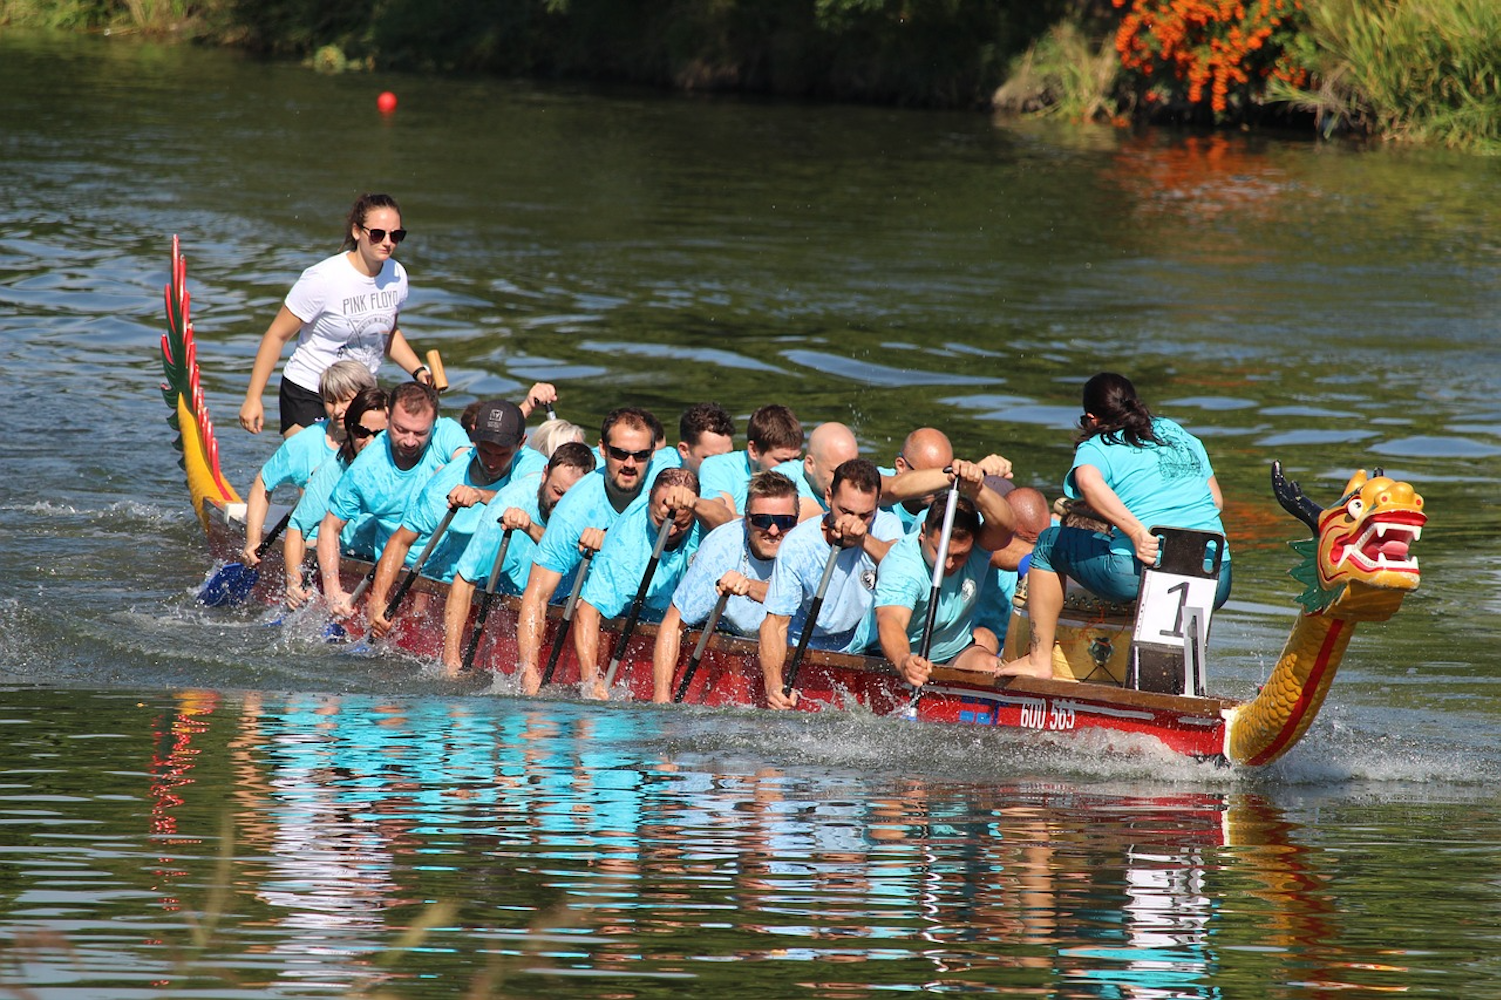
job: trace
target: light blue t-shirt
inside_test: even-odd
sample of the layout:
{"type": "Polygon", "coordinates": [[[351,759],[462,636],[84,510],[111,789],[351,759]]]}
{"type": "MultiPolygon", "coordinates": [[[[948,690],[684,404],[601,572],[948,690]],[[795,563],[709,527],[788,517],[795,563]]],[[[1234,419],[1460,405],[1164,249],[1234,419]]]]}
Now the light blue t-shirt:
{"type": "MultiPolygon", "coordinates": [[[[572,586],[572,575],[583,559],[577,545],[585,528],[594,527],[608,531],[624,512],[617,512],[607,496],[605,471],[601,468],[583,476],[568,490],[555,507],[542,538],[535,548],[534,563],[559,574],[563,579],[559,589],[572,586]]],[[[649,490],[644,486],[627,507],[627,511],[645,502],[649,490]]]]}
{"type": "MultiPolygon", "coordinates": [[[[412,566],[448,512],[447,496],[458,484],[497,492],[507,486],[518,473],[523,476],[545,466],[546,459],[533,449],[522,448],[517,450],[508,469],[496,480],[486,480],[471,448],[433,475],[410,504],[402,520],[403,526],[418,534],[407,554],[406,565],[412,566]]],[[[447,582],[451,581],[457,563],[486,512],[488,505],[483,503],[457,509],[446,531],[433,550],[422,570],[424,576],[447,582]]]]}
{"type": "Polygon", "coordinates": [[[707,499],[720,499],[721,494],[728,494],[732,499],[737,514],[744,514],[748,485],[754,471],[747,449],[734,451],[704,458],[699,468],[700,496],[707,499]]]}
{"type": "MultiPolygon", "coordinates": [[[[487,514],[482,518],[458,563],[455,573],[476,586],[485,587],[505,533],[499,520],[507,508],[522,509],[534,523],[546,527],[546,520],[541,517],[539,491],[543,478],[543,472],[535,472],[515,479],[487,505],[487,514]]],[[[530,571],[536,544],[527,532],[514,529],[495,589],[498,593],[518,595],[524,590],[530,571]]],[[[568,589],[554,594],[554,601],[567,597],[568,589]]]]}
{"type": "Polygon", "coordinates": [[[268,493],[283,485],[290,484],[302,489],[315,471],[328,460],[337,455],[338,447],[329,445],[324,422],[320,421],[303,429],[282,444],[260,470],[261,479],[268,493]]]}
{"type": "MultiPolygon", "coordinates": [[[[336,455],[318,467],[308,482],[288,524],[289,528],[299,531],[308,545],[316,541],[319,526],[328,509],[332,491],[349,466],[340,456],[336,455]]],[[[374,549],[373,520],[363,515],[346,523],[340,534],[340,551],[348,553],[368,552],[374,549]]]]}
{"type": "MultiPolygon", "coordinates": [[[[949,662],[971,643],[977,607],[990,578],[990,552],[975,544],[969,557],[957,573],[942,578],[929,656],[931,663],[940,664],[949,662]]],[[[921,549],[922,532],[906,534],[892,547],[880,564],[874,606],[902,606],[913,610],[906,632],[912,651],[919,652],[932,594],[932,568],[924,558],[921,549]]]]}
{"type": "MultiPolygon", "coordinates": [[[[1072,467],[1064,482],[1064,494],[1071,498],[1081,497],[1073,470],[1085,464],[1100,470],[1105,482],[1137,520],[1148,528],[1158,525],[1224,533],[1219,511],[1207,483],[1214,473],[1203,444],[1173,420],[1155,416],[1152,423],[1154,433],[1166,443],[1161,446],[1150,443],[1135,448],[1120,440],[1108,442],[1105,435],[1095,435],[1077,446],[1072,467]]],[[[1112,532],[1111,549],[1132,555],[1135,547],[1124,532],[1112,532]]]]}
{"type": "MultiPolygon", "coordinates": [[[[841,550],[809,644],[812,648],[862,653],[874,638],[873,617],[876,565],[860,545],[841,550]]],[[[790,531],[781,544],[770,581],[765,611],[790,617],[789,641],[796,642],[820,580],[831,546],[824,539],[821,518],[809,518],[790,531]]],[[[902,536],[900,523],[891,513],[878,510],[869,534],[880,541],[890,541],[902,536]]]]}
{"type": "MultiPolygon", "coordinates": [[[[648,502],[630,507],[611,527],[601,548],[592,561],[592,567],[579,595],[605,618],[614,618],[626,613],[638,591],[656,543],[659,527],[652,522],[648,502]]],[[[695,518],[690,529],[675,548],[665,548],[653,572],[640,617],[642,621],[659,622],[667,610],[675,590],[699,545],[701,534],[700,522],[695,518]]]]}
{"type": "MultiPolygon", "coordinates": [[[[736,519],[716,528],[704,537],[692,562],[673,595],[672,602],[686,625],[695,625],[706,621],[719,598],[715,585],[728,572],[739,572],[753,581],[769,581],[775,563],[773,559],[762,560],[754,557],[748,548],[744,519],[736,519]]],[[[736,594],[729,598],[720,619],[719,628],[744,636],[756,635],[766,612],[763,603],[736,594]]]]}
{"type": "Polygon", "coordinates": [[[334,488],[330,498],[329,510],[344,521],[351,522],[363,515],[369,515],[373,522],[371,527],[373,550],[367,554],[378,557],[388,538],[400,526],[408,504],[436,470],[446,465],[454,451],[468,442],[467,435],[459,424],[450,418],[440,418],[435,425],[427,448],[411,469],[401,470],[395,464],[385,431],[358,455],[334,488]]]}

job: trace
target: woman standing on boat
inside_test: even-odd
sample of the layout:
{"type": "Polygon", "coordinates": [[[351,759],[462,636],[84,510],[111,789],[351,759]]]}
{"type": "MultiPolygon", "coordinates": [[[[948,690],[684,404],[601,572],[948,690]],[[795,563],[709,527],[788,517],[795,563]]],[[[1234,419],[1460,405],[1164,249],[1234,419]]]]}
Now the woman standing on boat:
{"type": "MultiPolygon", "coordinates": [[[[1140,590],[1142,566],[1156,564],[1159,542],[1149,529],[1160,525],[1224,533],[1221,520],[1222,496],[1203,444],[1171,419],[1153,416],[1126,376],[1102,372],[1086,382],[1074,463],[1063,484],[1066,497],[1083,499],[1112,529],[1108,533],[1073,527],[1049,527],[1038,539],[1027,576],[1027,605],[1032,637],[1028,655],[1004,665],[1001,674],[1051,677],[1053,644],[1064,597],[1063,577],[1070,577],[1104,599],[1123,603],[1135,600],[1140,590]]],[[[1223,605],[1232,584],[1228,551],[1222,561],[1214,607],[1223,605]]]]}
{"type": "Polygon", "coordinates": [[[286,438],[324,416],[319,387],[321,373],[335,361],[350,359],[364,363],[375,376],[385,355],[421,381],[431,382],[431,376],[398,328],[399,312],[409,293],[406,269],[393,258],[396,246],[406,237],[397,200],[386,194],[365,194],[356,200],[349,212],[342,251],[305,270],[262,337],[239,416],[240,425],[252,434],[260,433],[265,422],[262,397],[285,344],[295,336],[298,342],[282,373],[279,396],[281,434],[286,438]]]}

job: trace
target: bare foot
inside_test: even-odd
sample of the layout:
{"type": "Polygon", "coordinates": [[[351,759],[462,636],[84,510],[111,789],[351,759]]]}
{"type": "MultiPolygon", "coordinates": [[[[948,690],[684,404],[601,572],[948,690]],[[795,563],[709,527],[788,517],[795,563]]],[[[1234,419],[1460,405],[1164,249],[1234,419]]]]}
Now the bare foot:
{"type": "Polygon", "coordinates": [[[1041,663],[1036,662],[1033,654],[1009,662],[1001,663],[996,676],[1021,676],[1048,679],[1052,677],[1052,666],[1050,657],[1045,661],[1041,663]]]}
{"type": "Polygon", "coordinates": [[[588,700],[596,700],[605,701],[609,700],[609,692],[602,678],[596,677],[580,681],[580,696],[588,700]]]}

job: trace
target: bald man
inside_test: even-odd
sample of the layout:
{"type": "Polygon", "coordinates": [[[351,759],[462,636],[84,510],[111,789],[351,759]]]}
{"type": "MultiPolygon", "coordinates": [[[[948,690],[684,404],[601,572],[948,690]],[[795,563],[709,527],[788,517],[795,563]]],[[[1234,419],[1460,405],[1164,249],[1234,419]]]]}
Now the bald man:
{"type": "MultiPolygon", "coordinates": [[[[934,427],[920,427],[909,433],[891,468],[882,468],[881,508],[896,514],[909,534],[919,525],[927,508],[938,494],[949,487],[949,478],[942,470],[952,465],[955,457],[952,444],[944,432],[934,427]]],[[[998,454],[990,454],[977,463],[988,477],[998,477],[1009,481],[1012,474],[1011,462],[998,454]]]]}
{"type": "Polygon", "coordinates": [[[859,457],[858,443],[852,431],[844,423],[826,422],[815,427],[809,437],[805,456],[802,463],[802,475],[793,477],[797,483],[799,498],[799,521],[827,513],[829,509],[829,492],[835,469],[845,462],[859,457]]]}

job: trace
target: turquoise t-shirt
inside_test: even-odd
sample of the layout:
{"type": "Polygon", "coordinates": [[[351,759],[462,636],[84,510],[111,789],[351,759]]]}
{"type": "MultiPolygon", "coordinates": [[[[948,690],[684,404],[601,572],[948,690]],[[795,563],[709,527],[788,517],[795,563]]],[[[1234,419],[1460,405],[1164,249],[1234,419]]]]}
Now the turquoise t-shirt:
{"type": "MultiPolygon", "coordinates": [[[[862,653],[874,638],[873,617],[876,564],[860,545],[841,550],[809,645],[813,648],[862,653]]],[[[782,542],[770,580],[765,611],[790,618],[789,641],[796,642],[818,586],[831,546],[823,539],[822,519],[810,518],[793,529],[782,542]]],[[[891,513],[879,510],[869,532],[878,540],[889,541],[902,537],[900,522],[891,513]]]]}
{"type": "MultiPolygon", "coordinates": [[[[1153,420],[1153,432],[1166,443],[1133,447],[1122,441],[1107,442],[1105,434],[1093,436],[1077,447],[1072,468],[1063,483],[1066,497],[1081,497],[1073,470],[1087,464],[1099,470],[1106,484],[1132,514],[1147,528],[1158,525],[1224,533],[1222,521],[1207,482],[1214,472],[1202,443],[1171,419],[1156,416],[1153,420]]],[[[1112,551],[1134,553],[1132,542],[1121,531],[1112,532],[1112,551]]]]}
{"type": "MultiPolygon", "coordinates": [[[[693,560],[673,595],[672,602],[686,625],[696,625],[706,621],[718,600],[717,582],[726,573],[736,571],[755,581],[769,581],[775,563],[773,559],[761,560],[752,556],[747,544],[744,520],[738,519],[719,526],[704,537],[693,560]]],[[[729,599],[720,619],[719,628],[744,636],[756,635],[766,612],[765,604],[736,594],[729,599]]]]}
{"type": "MultiPolygon", "coordinates": [[[[924,506],[915,512],[908,510],[904,503],[898,503],[891,506],[880,508],[893,514],[900,520],[904,532],[909,534],[917,530],[921,526],[927,515],[928,507],[924,506]]],[[[898,471],[893,467],[880,467],[878,470],[883,477],[897,477],[898,471]]]]}
{"type": "MultiPolygon", "coordinates": [[[[406,565],[412,566],[448,512],[447,496],[458,484],[497,492],[509,484],[513,478],[545,467],[546,459],[533,449],[522,448],[517,450],[507,471],[495,480],[485,480],[483,471],[478,469],[472,449],[458,456],[431,477],[408,508],[402,519],[403,526],[418,534],[407,554],[406,565]]],[[[457,563],[487,510],[488,504],[476,504],[466,508],[457,509],[446,531],[433,550],[422,570],[424,576],[447,582],[451,581],[457,563]]]]}
{"type": "MultiPolygon", "coordinates": [[[[976,544],[959,572],[942,578],[929,658],[935,664],[948,663],[971,643],[977,608],[991,575],[989,562],[991,553],[976,544]]],[[[880,564],[874,606],[903,606],[913,611],[906,631],[912,651],[919,651],[932,593],[932,568],[922,556],[920,531],[904,535],[890,550],[880,564]]]]}
{"type": "Polygon", "coordinates": [[[980,596],[979,602],[975,610],[974,625],[991,629],[1003,645],[1013,609],[1013,602],[1019,579],[1018,572],[992,568],[990,577],[980,596]]]}
{"type": "MultiPolygon", "coordinates": [[[[709,499],[719,499],[722,493],[732,496],[737,516],[745,513],[749,482],[757,470],[752,464],[747,450],[743,449],[705,458],[699,467],[700,496],[709,499]]],[[[806,482],[802,460],[797,459],[774,468],[793,481],[798,490],[798,495],[813,500],[825,509],[823,499],[815,494],[810,484],[806,482]]]]}
{"type": "MultiPolygon", "coordinates": [[[[579,596],[606,618],[615,618],[627,612],[639,588],[656,543],[659,527],[651,522],[649,504],[643,503],[630,507],[611,527],[601,548],[593,559],[590,571],[579,596]]],[[[642,607],[641,621],[659,622],[665,613],[675,591],[699,545],[701,525],[696,519],[676,548],[665,548],[653,573],[642,607]]]]}
{"type": "MultiPolygon", "coordinates": [[[[578,480],[565,494],[554,508],[543,536],[536,548],[534,559],[536,564],[559,574],[570,589],[573,573],[583,559],[577,545],[585,528],[594,527],[608,531],[624,512],[617,512],[607,497],[605,471],[597,469],[578,480]]],[[[627,511],[645,502],[649,491],[644,487],[627,507],[627,511]]]]}
{"type": "MultiPolygon", "coordinates": [[[[487,515],[482,517],[457,566],[456,575],[479,587],[485,587],[505,533],[499,520],[507,508],[520,508],[536,523],[546,527],[546,521],[541,517],[539,491],[543,478],[542,472],[536,472],[515,479],[487,505],[487,515]]],[[[517,595],[523,592],[529,575],[536,544],[527,532],[517,530],[511,532],[511,538],[495,589],[499,593],[517,595]]],[[[565,598],[568,591],[553,595],[556,601],[565,598]]]]}
{"type": "Polygon", "coordinates": [[[411,469],[401,470],[395,464],[385,431],[360,453],[334,488],[330,498],[329,510],[344,521],[351,522],[366,514],[372,519],[372,554],[377,557],[392,533],[401,525],[407,506],[435,471],[447,464],[452,453],[468,441],[467,436],[460,425],[450,418],[440,418],[436,423],[427,448],[411,469]]]}
{"type": "Polygon", "coordinates": [[[260,470],[261,479],[268,493],[283,485],[289,484],[302,489],[318,468],[338,453],[338,446],[329,446],[325,424],[321,421],[303,429],[282,444],[260,470]]]}

